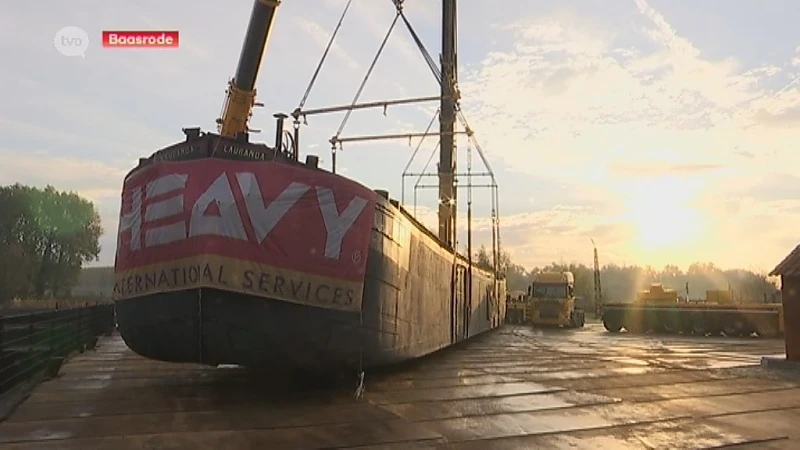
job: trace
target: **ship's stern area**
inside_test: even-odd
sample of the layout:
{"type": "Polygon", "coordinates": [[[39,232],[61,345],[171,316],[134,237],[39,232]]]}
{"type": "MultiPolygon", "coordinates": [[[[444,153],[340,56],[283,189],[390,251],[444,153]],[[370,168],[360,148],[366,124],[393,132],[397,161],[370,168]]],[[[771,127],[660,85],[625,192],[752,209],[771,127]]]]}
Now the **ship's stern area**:
{"type": "Polygon", "coordinates": [[[360,356],[360,325],[358,312],[347,312],[299,305],[279,300],[203,288],[167,293],[162,293],[116,301],[118,329],[126,344],[138,354],[156,360],[181,363],[198,363],[210,365],[231,364],[264,369],[318,371],[347,370],[358,367],[360,356]]]}

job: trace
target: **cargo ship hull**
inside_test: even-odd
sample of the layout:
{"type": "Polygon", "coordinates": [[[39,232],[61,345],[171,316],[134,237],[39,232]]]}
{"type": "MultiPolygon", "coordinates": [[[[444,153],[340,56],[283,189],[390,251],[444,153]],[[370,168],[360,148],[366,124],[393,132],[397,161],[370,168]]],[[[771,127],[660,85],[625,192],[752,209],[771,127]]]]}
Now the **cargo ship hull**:
{"type": "MultiPolygon", "coordinates": [[[[472,267],[465,258],[444,247],[434,234],[386,195],[375,194],[374,221],[371,231],[360,308],[348,311],[298,304],[281,299],[209,287],[202,287],[129,296],[117,300],[117,318],[119,331],[130,348],[145,357],[172,362],[197,362],[210,365],[231,364],[258,367],[323,371],[393,364],[422,356],[499,326],[505,314],[505,282],[487,271],[472,267]]],[[[196,142],[192,146],[193,152],[164,149],[182,159],[193,159],[204,156],[203,146],[196,142]]],[[[245,159],[264,160],[257,151],[245,159]]],[[[331,177],[342,177],[324,172],[331,177]]]]}

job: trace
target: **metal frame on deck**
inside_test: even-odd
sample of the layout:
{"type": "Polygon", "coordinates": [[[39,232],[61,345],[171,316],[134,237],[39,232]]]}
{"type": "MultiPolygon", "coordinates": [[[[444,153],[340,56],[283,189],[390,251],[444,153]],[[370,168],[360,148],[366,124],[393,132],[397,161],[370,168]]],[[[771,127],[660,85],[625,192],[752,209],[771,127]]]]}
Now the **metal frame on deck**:
{"type": "Polygon", "coordinates": [[[307,116],[346,112],[335,134],[329,140],[331,147],[331,170],[336,174],[337,151],[342,149],[344,143],[399,139],[420,139],[401,176],[401,202],[405,205],[405,178],[417,177],[414,187],[414,215],[416,216],[418,189],[439,188],[439,237],[443,244],[457,252],[456,221],[458,203],[456,191],[467,188],[467,258],[472,266],[472,188],[489,188],[491,192],[492,244],[493,269],[496,277],[500,276],[499,194],[496,178],[481,147],[460,108],[460,94],[457,83],[456,32],[456,0],[448,0],[443,3],[443,18],[441,68],[435,62],[403,12],[403,0],[390,0],[395,8],[396,14],[350,104],[327,107],[304,109],[310,93],[352,2],[348,0],[308,86],[298,106],[292,113],[294,133],[295,159],[299,159],[299,130],[301,123],[307,125],[307,116]],[[401,18],[431,71],[441,90],[441,95],[358,103],[359,99],[394,28],[401,18]],[[423,103],[439,101],[441,105],[424,132],[417,132],[341,137],[343,131],[353,110],[383,108],[385,113],[388,107],[423,103]],[[410,169],[425,139],[430,136],[439,136],[439,141],[421,172],[411,172],[410,169]],[[466,155],[466,172],[457,172],[457,154],[455,142],[458,135],[466,135],[468,140],[466,155]],[[485,167],[482,171],[473,172],[473,146],[485,167]],[[435,173],[426,171],[438,149],[440,157],[439,170],[435,173]],[[422,184],[421,180],[426,177],[439,177],[439,184],[422,184]],[[431,131],[431,127],[438,117],[440,124],[440,131],[431,131]],[[488,179],[485,183],[474,183],[473,177],[488,179]],[[461,178],[465,178],[465,184],[459,184],[461,178]],[[460,123],[462,130],[455,129],[460,123]]]}

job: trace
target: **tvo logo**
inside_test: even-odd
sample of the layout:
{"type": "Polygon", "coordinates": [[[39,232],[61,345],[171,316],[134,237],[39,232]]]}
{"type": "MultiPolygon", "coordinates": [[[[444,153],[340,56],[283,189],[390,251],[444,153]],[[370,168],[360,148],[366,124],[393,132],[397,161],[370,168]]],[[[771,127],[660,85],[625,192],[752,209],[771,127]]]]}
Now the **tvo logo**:
{"type": "Polygon", "coordinates": [[[59,29],[54,38],[54,44],[57,51],[64,56],[72,57],[76,56],[85,57],[85,53],[89,45],[89,37],[85,30],[79,27],[73,26],[69,26],[59,29]]]}

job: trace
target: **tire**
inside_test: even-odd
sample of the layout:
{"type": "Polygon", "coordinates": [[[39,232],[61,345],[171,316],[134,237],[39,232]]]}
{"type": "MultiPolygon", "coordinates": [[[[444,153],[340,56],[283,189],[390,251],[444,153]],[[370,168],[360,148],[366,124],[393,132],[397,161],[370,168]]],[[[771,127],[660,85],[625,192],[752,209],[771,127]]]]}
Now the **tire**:
{"type": "Polygon", "coordinates": [[[603,319],[603,324],[606,330],[613,333],[618,333],[620,332],[622,328],[622,324],[612,319],[609,319],[605,317],[603,319]]]}
{"type": "Polygon", "coordinates": [[[624,327],[628,334],[643,334],[644,332],[644,328],[638,325],[634,324],[626,324],[624,327]]]}
{"type": "Polygon", "coordinates": [[[630,323],[626,323],[624,326],[628,333],[633,334],[643,334],[646,332],[646,328],[645,324],[641,322],[641,317],[638,321],[634,319],[630,323]]]}
{"type": "Polygon", "coordinates": [[[581,311],[574,311],[571,313],[570,322],[570,327],[573,328],[579,328],[583,327],[584,323],[584,319],[583,312],[581,311]]]}
{"type": "Polygon", "coordinates": [[[741,336],[743,328],[742,324],[738,321],[732,321],[730,322],[726,322],[723,328],[723,332],[726,337],[730,337],[741,336]]]}
{"type": "Polygon", "coordinates": [[[706,319],[702,316],[699,315],[692,318],[691,327],[693,333],[700,336],[704,336],[709,333],[709,325],[706,319]]]}
{"type": "Polygon", "coordinates": [[[766,322],[759,322],[756,327],[756,332],[758,335],[760,337],[769,339],[777,337],[778,333],[778,329],[773,324],[766,322]]]}
{"type": "Polygon", "coordinates": [[[672,317],[666,317],[660,327],[663,332],[667,334],[677,334],[681,331],[681,326],[679,322],[676,318],[672,317]]]}

